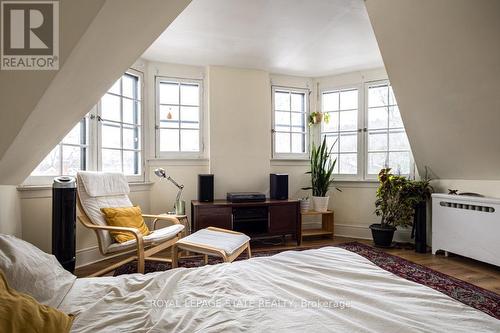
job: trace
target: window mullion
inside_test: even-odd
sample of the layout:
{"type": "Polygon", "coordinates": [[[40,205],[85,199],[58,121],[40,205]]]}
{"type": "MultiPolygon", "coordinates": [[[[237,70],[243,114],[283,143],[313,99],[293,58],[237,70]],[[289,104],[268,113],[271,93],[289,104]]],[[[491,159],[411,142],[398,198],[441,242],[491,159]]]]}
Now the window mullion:
{"type": "Polygon", "coordinates": [[[181,104],[182,106],[181,95],[182,83],[179,83],[178,86],[178,93],[179,107],[178,105],[179,118],[178,127],[179,125],[178,140],[178,150],[179,152],[183,151],[181,149],[182,145],[181,143],[182,119],[182,109],[181,104]]]}

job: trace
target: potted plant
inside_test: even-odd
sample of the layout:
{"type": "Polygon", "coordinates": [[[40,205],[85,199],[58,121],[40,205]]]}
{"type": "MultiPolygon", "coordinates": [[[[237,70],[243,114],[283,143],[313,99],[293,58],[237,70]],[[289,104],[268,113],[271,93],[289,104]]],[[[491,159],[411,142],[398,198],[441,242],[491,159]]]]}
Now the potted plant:
{"type": "Polygon", "coordinates": [[[381,223],[369,225],[371,230],[375,245],[386,247],[391,246],[394,233],[398,226],[405,227],[412,225],[414,216],[415,198],[412,192],[412,184],[406,177],[392,174],[390,168],[384,168],[379,173],[378,178],[380,183],[377,191],[375,204],[376,208],[375,212],[377,216],[381,216],[381,223]]]}
{"type": "Polygon", "coordinates": [[[305,190],[312,189],[312,202],[314,210],[320,212],[326,212],[328,209],[329,196],[326,195],[333,182],[333,171],[336,163],[336,159],[331,160],[330,155],[333,145],[329,150],[326,142],[326,138],[325,136],[320,146],[316,147],[314,143],[312,144],[310,161],[311,169],[308,173],[311,173],[311,186],[303,188],[305,190]]]}
{"type": "Polygon", "coordinates": [[[323,114],[321,111],[315,112],[317,111],[310,113],[309,118],[309,126],[316,125],[314,124],[319,124],[323,121],[328,124],[330,118],[328,113],[323,114]]]}
{"type": "Polygon", "coordinates": [[[308,196],[307,196],[299,199],[301,212],[302,211],[308,211],[310,208],[310,201],[308,196]]]}

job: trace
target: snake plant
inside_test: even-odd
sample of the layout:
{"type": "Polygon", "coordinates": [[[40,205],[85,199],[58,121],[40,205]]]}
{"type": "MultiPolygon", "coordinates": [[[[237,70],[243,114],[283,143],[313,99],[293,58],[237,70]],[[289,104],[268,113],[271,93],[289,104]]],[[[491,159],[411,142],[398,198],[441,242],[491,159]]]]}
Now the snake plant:
{"type": "Polygon", "coordinates": [[[311,174],[311,186],[302,189],[307,190],[312,189],[313,196],[321,197],[325,197],[329,189],[333,182],[333,173],[336,163],[336,159],[329,158],[334,145],[329,150],[326,141],[326,137],[324,137],[322,143],[317,147],[313,142],[311,150],[311,157],[310,161],[311,169],[308,173],[311,174]]]}

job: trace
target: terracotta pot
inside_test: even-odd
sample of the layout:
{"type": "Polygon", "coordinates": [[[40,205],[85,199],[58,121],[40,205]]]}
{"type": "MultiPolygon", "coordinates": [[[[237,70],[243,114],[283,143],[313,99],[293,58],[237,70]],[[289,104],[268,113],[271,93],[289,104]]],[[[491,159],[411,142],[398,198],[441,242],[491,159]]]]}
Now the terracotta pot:
{"type": "Polygon", "coordinates": [[[321,123],[321,122],[323,118],[323,113],[316,113],[313,118],[314,118],[314,123],[316,124],[321,123]]]}

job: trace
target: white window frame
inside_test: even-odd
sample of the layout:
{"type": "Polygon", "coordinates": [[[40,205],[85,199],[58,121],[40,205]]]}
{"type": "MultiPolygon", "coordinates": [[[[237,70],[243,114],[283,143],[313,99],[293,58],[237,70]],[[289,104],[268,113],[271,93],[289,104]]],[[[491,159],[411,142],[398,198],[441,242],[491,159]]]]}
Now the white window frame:
{"type": "MultiPolygon", "coordinates": [[[[382,80],[378,80],[368,81],[357,84],[320,87],[319,91],[317,105],[318,105],[318,109],[323,110],[322,101],[322,94],[325,92],[354,89],[358,89],[358,166],[358,171],[356,175],[335,174],[334,177],[337,181],[365,181],[369,182],[373,181],[377,181],[377,175],[368,174],[368,92],[368,88],[375,85],[390,85],[390,81],[386,79],[382,80]]],[[[415,177],[415,164],[413,155],[410,146],[410,173],[401,175],[410,178],[415,177]]],[[[322,139],[322,132],[320,128],[316,136],[319,143],[322,139]]],[[[395,172],[398,170],[392,170],[395,172]]]]}
{"type": "MultiPolygon", "coordinates": [[[[204,125],[204,98],[203,100],[204,92],[204,81],[201,79],[194,79],[174,77],[164,76],[156,76],[155,80],[155,153],[157,158],[166,159],[200,159],[204,158],[205,151],[204,140],[205,134],[204,125]],[[176,151],[160,151],[160,99],[159,88],[161,82],[173,82],[181,84],[197,84],[199,87],[199,152],[176,151]]],[[[181,109],[179,104],[179,115],[181,109]]]]}
{"type": "Polygon", "coordinates": [[[86,125],[86,144],[73,144],[63,143],[64,139],[69,132],[65,136],[53,149],[57,148],[61,157],[59,160],[60,168],[61,172],[56,175],[30,175],[23,183],[23,185],[36,186],[47,185],[52,184],[54,178],[61,176],[75,176],[62,173],[62,167],[63,163],[62,156],[63,146],[80,147],[86,149],[85,164],[85,170],[90,170],[94,164],[94,145],[94,138],[92,135],[92,131],[93,123],[91,117],[91,113],[86,114],[80,121],[71,128],[71,130],[78,124],[85,121],[86,125]]]}
{"type": "MultiPolygon", "coordinates": [[[[86,170],[102,170],[101,165],[101,128],[99,119],[101,114],[100,109],[101,99],[80,122],[85,119],[87,124],[86,161],[86,170]]],[[[145,130],[145,124],[144,120],[146,119],[144,104],[145,95],[144,94],[144,73],[133,69],[129,69],[122,76],[126,74],[132,75],[139,78],[139,86],[141,98],[140,100],[141,118],[140,126],[141,130],[141,148],[140,146],[141,159],[140,163],[141,167],[141,174],[137,175],[126,175],[129,182],[145,182],[145,143],[144,139],[146,135],[145,130]]],[[[30,186],[43,186],[50,185],[55,177],[62,175],[46,176],[33,176],[28,177],[23,184],[30,186]]],[[[63,144],[62,141],[57,144],[58,149],[62,149],[62,145],[77,146],[72,144],[63,144]]]]}
{"type": "MultiPolygon", "coordinates": [[[[144,88],[143,73],[137,70],[129,69],[122,76],[126,74],[134,76],[139,79],[139,87],[141,97],[138,101],[140,102],[140,140],[141,144],[138,150],[140,153],[140,159],[139,164],[141,169],[139,175],[126,175],[127,180],[130,182],[144,182],[145,178],[145,156],[144,146],[145,148],[144,140],[145,136],[144,125],[145,116],[144,113],[144,88]]],[[[96,107],[97,117],[96,121],[97,143],[97,170],[102,170],[102,138],[101,131],[102,127],[101,114],[101,98],[96,107]]],[[[123,150],[128,151],[134,151],[130,149],[123,149],[123,144],[121,148],[117,148],[114,150],[120,150],[123,155],[123,150]]],[[[123,157],[122,159],[122,168],[123,166],[123,157]]],[[[120,122],[120,124],[124,124],[120,122]]]]}
{"type": "MultiPolygon", "coordinates": [[[[320,90],[318,103],[319,109],[323,112],[325,112],[323,108],[323,94],[325,93],[346,91],[353,90],[358,90],[358,103],[357,114],[358,118],[357,125],[357,174],[345,174],[335,173],[333,178],[340,180],[362,180],[363,166],[361,165],[363,158],[363,152],[364,148],[362,135],[359,134],[362,132],[362,126],[364,118],[364,112],[363,108],[364,102],[363,87],[359,84],[354,85],[344,85],[332,87],[327,87],[320,90]]],[[[319,129],[320,144],[323,139],[323,132],[321,126],[319,129]]],[[[340,134],[340,127],[339,132],[340,134]]],[[[339,168],[340,171],[340,165],[339,168]]]]}
{"type": "Polygon", "coordinates": [[[272,108],[271,112],[272,116],[272,127],[271,131],[272,137],[272,155],[273,159],[288,160],[309,160],[310,128],[308,122],[310,111],[310,107],[309,96],[310,90],[306,88],[299,88],[283,86],[273,85],[272,88],[272,108]],[[276,113],[275,104],[275,95],[276,91],[285,91],[291,93],[297,93],[304,94],[304,103],[305,107],[304,114],[304,121],[305,127],[304,138],[305,152],[301,153],[280,153],[276,152],[276,137],[275,111],[276,113]]]}
{"type": "MultiPolygon", "coordinates": [[[[365,98],[364,107],[364,118],[363,128],[364,144],[365,148],[363,152],[364,153],[363,160],[363,169],[364,171],[363,176],[365,180],[378,180],[378,174],[368,174],[368,137],[369,139],[368,130],[368,91],[370,87],[387,85],[391,86],[390,80],[376,80],[374,81],[364,82],[364,94],[365,98]]],[[[400,175],[410,178],[415,178],[415,164],[413,154],[410,145],[409,154],[409,174],[402,174],[400,175]]],[[[398,170],[390,170],[395,174],[398,170]]],[[[397,105],[399,108],[399,104],[394,104],[397,105]]],[[[405,134],[407,134],[405,128],[405,134]]],[[[389,128],[387,130],[389,133],[389,128]]],[[[389,146],[389,140],[388,143],[389,146]]]]}

